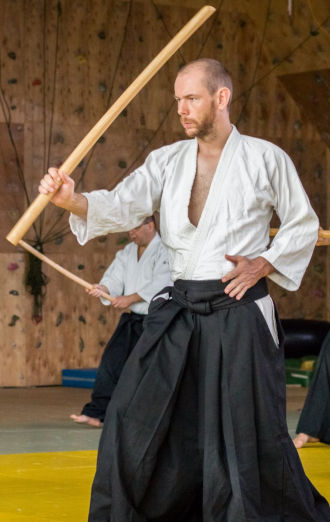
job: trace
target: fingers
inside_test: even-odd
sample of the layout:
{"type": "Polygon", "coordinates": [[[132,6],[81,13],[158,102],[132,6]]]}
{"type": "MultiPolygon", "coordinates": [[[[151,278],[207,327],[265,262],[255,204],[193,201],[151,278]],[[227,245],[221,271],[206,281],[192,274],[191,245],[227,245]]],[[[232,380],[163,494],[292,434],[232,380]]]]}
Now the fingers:
{"type": "Polygon", "coordinates": [[[114,308],[119,308],[121,307],[120,300],[117,299],[119,298],[115,298],[111,303],[114,308]]]}
{"type": "Polygon", "coordinates": [[[238,301],[242,297],[250,286],[245,282],[240,282],[236,280],[234,280],[226,286],[225,290],[224,290],[226,294],[233,298],[234,296],[238,301]]]}
{"type": "Polygon", "coordinates": [[[101,296],[102,288],[100,285],[95,284],[92,288],[88,289],[86,289],[86,292],[90,295],[95,297],[99,297],[101,296]]]}
{"type": "Polygon", "coordinates": [[[71,179],[64,173],[58,169],[53,167],[49,167],[48,171],[40,181],[39,188],[39,192],[43,194],[53,193],[57,191],[63,182],[69,182],[71,179]]]}

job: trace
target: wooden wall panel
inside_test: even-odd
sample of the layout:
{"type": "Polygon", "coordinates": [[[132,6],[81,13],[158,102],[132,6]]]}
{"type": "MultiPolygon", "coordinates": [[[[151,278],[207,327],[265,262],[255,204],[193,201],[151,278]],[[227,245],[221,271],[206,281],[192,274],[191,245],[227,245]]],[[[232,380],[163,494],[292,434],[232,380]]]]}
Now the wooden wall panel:
{"type": "MultiPolygon", "coordinates": [[[[188,19],[204,4],[204,0],[49,0],[2,0],[0,13],[0,31],[2,44],[0,52],[0,181],[5,189],[1,196],[0,280],[4,295],[5,309],[0,321],[4,359],[0,375],[0,385],[26,385],[59,384],[62,367],[95,366],[102,352],[103,346],[114,329],[119,314],[104,306],[48,267],[42,267],[49,279],[43,304],[42,321],[33,320],[33,299],[23,283],[28,266],[28,256],[7,242],[5,236],[27,205],[17,167],[23,168],[28,198],[36,197],[39,178],[49,165],[60,165],[104,112],[188,19]],[[17,270],[9,270],[10,263],[17,263],[17,270]]],[[[295,0],[290,16],[287,1],[211,0],[218,11],[160,71],[131,103],[77,168],[73,176],[81,190],[112,188],[155,148],[184,137],[173,100],[173,80],[179,65],[201,56],[209,56],[223,61],[233,75],[235,91],[230,116],[241,132],[273,141],[286,150],[295,162],[302,181],[323,226],[329,228],[329,176],[326,146],[301,102],[299,106],[285,86],[284,75],[291,83],[290,76],[330,68],[329,40],[330,16],[329,4],[324,0],[295,0]]],[[[67,214],[49,204],[46,210],[26,236],[32,241],[42,240],[45,253],[73,272],[91,282],[97,282],[126,237],[124,233],[95,239],[82,248],[68,231],[67,214]]],[[[316,249],[301,289],[293,294],[271,284],[282,317],[330,318],[330,248],[322,247],[316,249]]]]}
{"type": "Polygon", "coordinates": [[[25,265],[25,260],[23,255],[16,252],[12,254],[0,254],[1,267],[0,274],[0,281],[3,298],[2,312],[0,316],[1,346],[0,382],[2,386],[23,386],[30,383],[26,380],[26,367],[25,363],[26,351],[26,334],[28,327],[27,312],[29,308],[29,298],[26,291],[24,283],[25,265]]]}
{"type": "MultiPolygon", "coordinates": [[[[327,147],[326,154],[326,180],[327,178],[326,187],[326,217],[327,215],[326,221],[325,228],[330,229],[330,149],[327,147]]],[[[327,307],[326,311],[327,311],[326,319],[330,322],[330,250],[328,247],[326,255],[326,285],[327,307]]]]}

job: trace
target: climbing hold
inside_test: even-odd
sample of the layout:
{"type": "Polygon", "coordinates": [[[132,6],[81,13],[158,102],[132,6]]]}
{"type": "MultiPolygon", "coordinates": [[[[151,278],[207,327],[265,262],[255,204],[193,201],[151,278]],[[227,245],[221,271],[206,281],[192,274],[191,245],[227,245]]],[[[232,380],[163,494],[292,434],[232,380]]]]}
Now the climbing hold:
{"type": "Polygon", "coordinates": [[[82,264],[79,264],[78,267],[79,270],[82,270],[86,267],[82,264]]]}
{"type": "Polygon", "coordinates": [[[107,236],[102,236],[98,238],[98,242],[101,243],[102,243],[106,242],[107,238],[107,236]]]}
{"type": "Polygon", "coordinates": [[[97,140],[99,144],[100,142],[101,144],[105,142],[106,140],[107,139],[103,136],[102,136],[97,140]]]}
{"type": "Polygon", "coordinates": [[[84,160],[81,160],[79,164],[78,165],[79,168],[82,168],[84,164],[84,160]]]}
{"type": "Polygon", "coordinates": [[[123,237],[118,238],[116,242],[118,246],[119,245],[123,245],[127,243],[128,243],[128,238],[127,236],[123,236],[123,237]]]}
{"type": "Polygon", "coordinates": [[[86,324],[86,320],[84,316],[82,315],[80,315],[78,319],[80,319],[78,320],[84,324],[86,324]]]}
{"type": "Polygon", "coordinates": [[[87,60],[85,56],[80,54],[80,55],[77,56],[78,62],[82,64],[87,62],[87,60]]]}
{"type": "Polygon", "coordinates": [[[315,82],[319,84],[324,84],[326,83],[324,77],[322,75],[317,73],[315,76],[315,82]]]}
{"type": "Polygon", "coordinates": [[[60,311],[57,317],[56,323],[56,327],[57,327],[62,323],[63,319],[63,313],[61,312],[60,311]]]}
{"type": "Polygon", "coordinates": [[[118,162],[118,166],[122,169],[123,169],[127,167],[127,163],[123,160],[121,160],[118,162]]]}
{"type": "Polygon", "coordinates": [[[104,31],[100,31],[98,34],[98,37],[103,40],[104,39],[106,38],[106,35],[104,31]]]}
{"type": "Polygon", "coordinates": [[[19,268],[19,265],[17,263],[13,262],[12,262],[8,265],[7,269],[11,271],[13,271],[19,268]]]}
{"type": "Polygon", "coordinates": [[[11,295],[18,296],[19,294],[20,293],[16,290],[10,290],[9,293],[11,295]]]}
{"type": "Polygon", "coordinates": [[[314,288],[311,293],[312,293],[312,296],[315,297],[319,298],[323,298],[325,295],[324,291],[320,288],[314,288]]]}
{"type": "Polygon", "coordinates": [[[58,237],[54,240],[54,244],[59,245],[63,243],[63,238],[64,237],[60,236],[58,237]]]}
{"type": "Polygon", "coordinates": [[[82,352],[83,352],[85,346],[84,341],[80,336],[79,347],[79,351],[82,352]]]}
{"type": "Polygon", "coordinates": [[[120,116],[125,117],[127,117],[127,109],[125,108],[120,114],[120,116]]]}
{"type": "Polygon", "coordinates": [[[37,78],[32,81],[32,86],[38,86],[42,84],[40,83],[42,83],[40,79],[37,78]]]}
{"type": "Polygon", "coordinates": [[[38,314],[36,314],[32,316],[32,319],[35,324],[39,324],[42,320],[42,316],[38,314]]]}
{"type": "Polygon", "coordinates": [[[16,109],[16,105],[12,105],[10,108],[12,109],[10,110],[15,110],[16,109]]]}
{"type": "Polygon", "coordinates": [[[10,323],[8,323],[8,326],[12,327],[13,325],[14,327],[17,321],[18,320],[20,319],[19,316],[18,316],[14,314],[15,315],[12,315],[10,323]]]}
{"type": "Polygon", "coordinates": [[[8,57],[12,59],[12,60],[16,60],[16,53],[12,51],[8,52],[8,57]]]}
{"type": "Polygon", "coordinates": [[[217,46],[218,49],[223,49],[223,44],[222,43],[218,43],[217,46]]]}
{"type": "Polygon", "coordinates": [[[107,323],[106,319],[103,314],[100,314],[98,318],[98,320],[101,324],[105,325],[107,323]]]}
{"type": "Polygon", "coordinates": [[[17,83],[17,79],[16,78],[12,78],[8,80],[8,83],[11,84],[16,84],[17,83]]]}
{"type": "Polygon", "coordinates": [[[64,143],[64,136],[60,133],[56,133],[54,137],[54,144],[60,143],[64,143]]]}
{"type": "Polygon", "coordinates": [[[101,93],[102,92],[106,92],[107,88],[107,85],[105,83],[101,82],[100,82],[98,86],[101,93]]]}
{"type": "Polygon", "coordinates": [[[100,341],[99,344],[101,347],[105,346],[106,342],[105,344],[105,341],[100,341]]]}
{"type": "Polygon", "coordinates": [[[83,112],[84,110],[84,106],[82,105],[79,106],[73,111],[78,114],[79,114],[83,112]]]}
{"type": "Polygon", "coordinates": [[[319,30],[315,28],[312,28],[310,31],[311,36],[315,36],[319,35],[319,30]]]}
{"type": "Polygon", "coordinates": [[[37,347],[37,349],[41,347],[42,343],[43,342],[40,341],[36,342],[35,347],[36,349],[37,347]]]}

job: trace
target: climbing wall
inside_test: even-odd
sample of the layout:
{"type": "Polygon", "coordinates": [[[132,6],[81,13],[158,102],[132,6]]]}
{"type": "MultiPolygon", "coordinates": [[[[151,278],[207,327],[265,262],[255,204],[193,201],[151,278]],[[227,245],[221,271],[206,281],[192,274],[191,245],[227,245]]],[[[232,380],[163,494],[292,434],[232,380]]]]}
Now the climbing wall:
{"type": "MultiPolygon", "coordinates": [[[[181,27],[205,3],[200,0],[2,0],[0,14],[0,178],[3,189],[1,193],[0,274],[4,305],[0,321],[3,361],[0,371],[0,385],[35,385],[60,383],[61,368],[97,366],[104,346],[118,321],[118,314],[87,295],[84,290],[46,266],[37,266],[25,252],[6,241],[5,236],[37,193],[38,181],[49,165],[60,166],[73,149],[113,102],[181,27]]],[[[303,183],[324,228],[330,228],[329,193],[329,97],[328,93],[330,62],[330,10],[327,0],[258,1],[238,0],[211,0],[218,11],[160,71],[122,113],[78,166],[73,176],[80,190],[111,188],[144,159],[150,150],[184,137],[177,118],[173,92],[173,79],[180,64],[201,56],[209,56],[223,61],[233,74],[234,94],[231,111],[232,119],[241,132],[271,140],[286,150],[295,162],[303,183]]],[[[25,237],[53,259],[89,282],[97,282],[117,251],[127,240],[126,234],[97,238],[84,247],[79,247],[69,232],[66,213],[50,204],[25,237]]],[[[330,247],[318,247],[315,252],[301,289],[293,294],[271,284],[282,317],[303,317],[330,320],[330,247]]]]}

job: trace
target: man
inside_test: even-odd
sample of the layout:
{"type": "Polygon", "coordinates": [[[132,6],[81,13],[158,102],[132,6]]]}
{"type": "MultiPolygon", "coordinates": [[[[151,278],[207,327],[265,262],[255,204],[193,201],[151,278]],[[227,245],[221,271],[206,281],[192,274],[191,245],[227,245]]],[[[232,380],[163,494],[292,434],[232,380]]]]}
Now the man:
{"type": "Polygon", "coordinates": [[[102,191],[84,195],[73,193],[73,181],[53,168],[41,181],[40,193],[53,192],[63,183],[52,202],[71,211],[71,226],[81,244],[100,233],[128,229],[159,208],[162,239],[167,250],[174,287],[163,291],[152,300],[143,333],[124,369],[108,409],[100,444],[97,472],[94,480],[89,520],[95,522],[230,522],[325,521],[330,519],[330,507],[305,477],[296,451],[287,431],[285,415],[285,384],[283,366],[282,334],[264,279],[267,275],[280,285],[291,290],[297,289],[310,258],[317,238],[318,222],[291,161],[283,151],[271,143],[239,134],[230,122],[228,109],[232,92],[231,79],[223,66],[215,60],[201,59],[189,64],[179,71],[175,83],[175,96],[182,125],[189,139],[152,152],[143,165],[110,192],[102,191]],[[269,248],[269,225],[274,209],[281,220],[281,228],[269,248]]]}
{"type": "MultiPolygon", "coordinates": [[[[147,313],[150,300],[163,286],[172,285],[169,272],[167,253],[156,230],[155,219],[153,215],[143,221],[142,225],[129,231],[132,242],[118,252],[114,260],[106,271],[101,281],[91,290],[87,290],[89,294],[99,297],[102,290],[116,297],[111,306],[122,310],[129,309],[130,313],[123,313],[116,329],[105,349],[97,374],[92,395],[92,400],[85,405],[80,415],[71,414],[71,418],[78,423],[87,423],[92,426],[100,427],[104,419],[106,409],[125,363],[143,330],[143,321],[147,313]]],[[[102,303],[106,305],[111,304],[101,297],[102,303]]]]}

